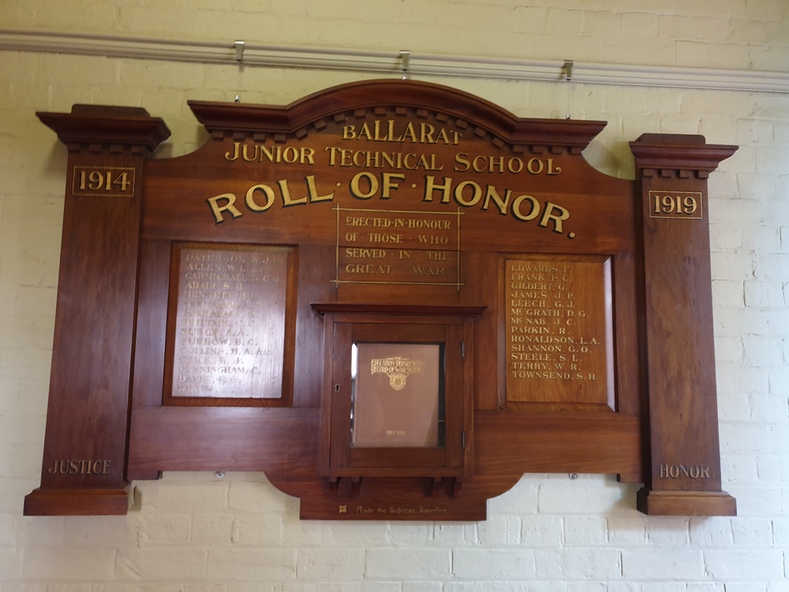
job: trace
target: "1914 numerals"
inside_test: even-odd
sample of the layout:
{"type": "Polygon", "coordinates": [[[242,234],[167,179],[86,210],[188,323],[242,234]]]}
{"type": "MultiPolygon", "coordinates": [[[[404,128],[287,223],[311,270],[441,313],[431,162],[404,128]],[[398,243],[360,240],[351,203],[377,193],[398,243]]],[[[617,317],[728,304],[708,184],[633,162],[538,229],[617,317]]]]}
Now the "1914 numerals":
{"type": "Polygon", "coordinates": [[[699,220],[703,218],[701,192],[666,192],[649,190],[649,217],[656,218],[689,219],[699,220]]]}
{"type": "Polygon", "coordinates": [[[74,166],[72,195],[84,196],[129,197],[134,194],[135,168],[130,167],[104,167],[74,166]]]}

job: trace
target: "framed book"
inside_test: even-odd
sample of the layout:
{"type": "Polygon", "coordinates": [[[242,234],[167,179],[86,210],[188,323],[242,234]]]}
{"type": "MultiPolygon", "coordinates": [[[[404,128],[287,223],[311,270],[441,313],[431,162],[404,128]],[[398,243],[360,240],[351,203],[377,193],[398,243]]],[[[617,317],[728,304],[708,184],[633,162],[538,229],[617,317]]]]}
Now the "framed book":
{"type": "Polygon", "coordinates": [[[445,443],[444,343],[405,343],[357,342],[352,344],[352,390],[351,445],[355,447],[443,447],[445,443]]]}

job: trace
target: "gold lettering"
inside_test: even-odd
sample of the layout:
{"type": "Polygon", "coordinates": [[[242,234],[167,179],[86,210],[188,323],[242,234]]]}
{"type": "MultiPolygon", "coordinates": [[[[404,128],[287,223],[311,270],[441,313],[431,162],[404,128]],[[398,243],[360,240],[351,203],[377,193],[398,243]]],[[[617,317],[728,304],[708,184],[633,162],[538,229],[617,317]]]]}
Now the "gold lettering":
{"type": "Polygon", "coordinates": [[[435,128],[431,125],[427,123],[422,122],[420,125],[420,143],[428,143],[432,144],[436,142],[433,139],[433,135],[435,132],[435,128]]]}
{"type": "Polygon", "coordinates": [[[305,177],[305,181],[307,185],[308,197],[309,201],[311,202],[332,201],[334,197],[334,192],[329,193],[324,195],[318,195],[318,191],[317,189],[314,175],[309,175],[305,177]]]}
{"type": "Polygon", "coordinates": [[[364,139],[371,140],[372,138],[367,122],[364,122],[360,128],[356,139],[364,139]]]}
{"type": "Polygon", "coordinates": [[[352,248],[346,248],[345,251],[347,257],[352,258],[384,258],[386,255],[386,251],[382,249],[353,248],[352,248]]]}
{"type": "Polygon", "coordinates": [[[88,459],[66,459],[64,460],[54,460],[52,466],[49,467],[46,472],[51,475],[84,475],[88,476],[95,475],[106,475],[111,473],[111,461],[103,459],[102,460],[88,459]]]}
{"type": "Polygon", "coordinates": [[[370,233],[368,237],[369,242],[391,244],[401,244],[403,241],[403,235],[399,234],[390,234],[374,233],[370,233]]]}
{"type": "Polygon", "coordinates": [[[412,270],[415,275],[426,276],[445,275],[447,272],[446,268],[442,267],[420,266],[412,266],[412,270]]]}
{"type": "Polygon", "coordinates": [[[430,229],[449,230],[451,227],[451,223],[447,220],[409,219],[406,224],[397,226],[407,226],[408,228],[423,229],[430,229]]]}
{"type": "Polygon", "coordinates": [[[337,161],[337,153],[341,151],[341,149],[333,146],[329,146],[323,150],[329,152],[329,166],[335,166],[337,161]]]}
{"type": "Polygon", "coordinates": [[[251,147],[247,144],[243,144],[242,149],[242,159],[247,162],[253,162],[259,158],[260,152],[260,148],[257,144],[253,146],[253,152],[251,157],[248,153],[248,148],[251,147]]]}
{"type": "Polygon", "coordinates": [[[345,271],[350,274],[380,274],[387,275],[391,273],[392,269],[391,265],[358,264],[347,264],[345,267],[345,271]]]}
{"type": "Polygon", "coordinates": [[[476,182],[468,180],[459,183],[455,189],[454,195],[456,202],[463,206],[470,207],[479,202],[482,196],[482,189],[476,182]],[[466,187],[472,187],[472,193],[470,199],[464,199],[463,192],[466,187]]]}
{"type": "Polygon", "coordinates": [[[467,156],[470,156],[466,153],[457,153],[455,156],[455,160],[456,164],[454,170],[458,172],[464,172],[468,170],[471,166],[467,156]]]}
{"type": "MultiPolygon", "coordinates": [[[[542,228],[549,228],[555,233],[564,235],[564,223],[571,215],[568,209],[549,200],[541,203],[533,195],[521,194],[513,198],[513,190],[488,184],[484,188],[474,180],[467,179],[455,184],[453,177],[442,177],[440,183],[434,175],[425,175],[423,201],[432,203],[439,194],[441,204],[447,204],[453,201],[465,208],[477,206],[484,211],[491,209],[491,203],[501,216],[511,212],[515,219],[522,222],[537,220],[537,225],[542,228]]],[[[306,175],[303,179],[307,190],[303,196],[294,197],[291,191],[291,179],[279,179],[274,186],[264,183],[253,184],[246,190],[244,202],[248,210],[257,213],[269,211],[279,195],[283,207],[334,200],[334,192],[320,193],[315,175],[306,175]]],[[[405,173],[359,171],[349,181],[349,192],[355,199],[368,200],[377,195],[383,200],[392,198],[406,178],[405,173]]],[[[228,213],[233,219],[243,216],[243,212],[236,206],[237,198],[236,193],[226,192],[206,199],[216,224],[223,223],[228,213]]],[[[432,160],[435,155],[418,155],[414,153],[392,153],[400,157],[400,165],[407,168],[430,167],[436,165],[432,160]]],[[[329,160],[339,166],[353,166],[360,153],[329,146],[329,160]]],[[[290,161],[301,157],[297,151],[284,151],[281,157],[290,161]]],[[[401,227],[414,221],[404,219],[390,224],[399,223],[401,227]]],[[[496,166],[507,166],[504,162],[496,161],[496,166]]],[[[567,236],[574,239],[575,233],[571,232],[567,236]]],[[[305,159],[309,156],[310,152],[304,151],[305,159]]],[[[365,158],[371,154],[364,152],[365,158]]]]}
{"type": "Polygon", "coordinates": [[[416,143],[418,142],[416,133],[413,126],[413,123],[409,121],[405,129],[400,137],[399,141],[402,142],[406,139],[408,139],[412,142],[416,143]]]}
{"type": "Polygon", "coordinates": [[[313,148],[307,147],[302,147],[300,154],[300,164],[304,164],[305,162],[313,166],[315,163],[314,157],[315,151],[313,148]]]}
{"type": "Polygon", "coordinates": [[[515,174],[519,173],[523,170],[524,166],[522,159],[515,157],[510,159],[509,160],[507,166],[508,172],[515,174]]]}
{"type": "Polygon", "coordinates": [[[512,206],[512,213],[515,218],[522,221],[529,221],[535,218],[539,215],[541,208],[539,202],[533,196],[524,194],[514,199],[512,206]],[[528,214],[524,214],[521,209],[521,205],[524,201],[528,201],[531,205],[531,210],[528,214]]]}
{"type": "Polygon", "coordinates": [[[232,157],[230,151],[226,152],[224,156],[225,160],[230,161],[234,161],[239,158],[239,154],[240,142],[234,142],[234,148],[232,157]]]}
{"type": "Polygon", "coordinates": [[[499,210],[500,214],[506,216],[508,204],[511,194],[511,190],[507,189],[505,191],[505,195],[503,201],[494,186],[487,185],[485,199],[481,209],[484,211],[488,209],[490,201],[492,198],[499,210]]]}
{"type": "Polygon", "coordinates": [[[370,199],[377,191],[379,186],[378,179],[372,174],[368,172],[360,172],[353,177],[351,181],[350,188],[351,194],[358,199],[370,199]],[[368,189],[366,192],[361,190],[360,181],[361,179],[365,179],[368,185],[368,189]]]}
{"type": "Polygon", "coordinates": [[[242,216],[242,213],[234,206],[236,199],[236,195],[232,193],[224,193],[208,198],[207,199],[215,220],[216,224],[222,223],[224,219],[222,212],[227,211],[231,214],[232,218],[235,219],[242,216]],[[218,202],[221,200],[226,200],[225,205],[220,206],[218,202]]]}
{"type": "Polygon", "coordinates": [[[288,207],[294,205],[306,204],[308,200],[308,196],[305,195],[304,197],[296,199],[292,199],[290,194],[288,185],[287,180],[280,180],[276,182],[279,186],[283,199],[283,207],[288,207]]]}
{"type": "Polygon", "coordinates": [[[433,192],[436,190],[442,190],[442,196],[441,203],[450,203],[451,187],[453,179],[449,177],[444,177],[444,185],[439,185],[435,184],[435,178],[431,175],[425,175],[425,191],[423,201],[432,202],[433,198],[433,192]]]}
{"type": "Polygon", "coordinates": [[[527,169],[530,174],[535,175],[542,173],[544,169],[544,163],[541,159],[533,158],[528,161],[527,165],[527,169]]]}
{"type": "MultiPolygon", "coordinates": [[[[577,308],[575,286],[586,283],[590,272],[586,264],[580,262],[572,266],[553,261],[509,260],[506,265],[506,280],[508,378],[514,380],[509,386],[511,393],[507,399],[523,401],[541,400],[520,381],[582,381],[595,384],[589,387],[604,389],[603,378],[598,378],[597,367],[600,342],[596,335],[581,332],[597,332],[603,328],[575,320],[585,316],[585,311],[577,308]],[[567,326],[573,326],[573,335],[568,334],[567,326]]],[[[559,394],[558,399],[574,397],[573,387],[554,386],[559,394]]],[[[548,400],[557,395],[549,395],[543,400],[548,400]]]]}
{"type": "Polygon", "coordinates": [[[371,122],[364,122],[358,127],[353,124],[342,126],[342,140],[359,140],[379,142],[389,142],[402,143],[406,141],[417,144],[433,144],[456,145],[462,136],[460,132],[442,127],[437,129],[431,124],[421,121],[417,127],[413,122],[408,122],[402,130],[396,130],[396,121],[392,119],[382,120],[376,119],[371,122]]]}
{"type": "Polygon", "coordinates": [[[541,227],[547,227],[549,219],[554,221],[554,232],[558,233],[562,233],[562,221],[567,220],[571,213],[566,209],[549,201],[546,204],[545,211],[543,216],[538,224],[541,227]],[[554,213],[555,209],[558,213],[554,213]]]}
{"type": "Polygon", "coordinates": [[[233,149],[225,152],[224,157],[226,161],[233,162],[240,159],[246,162],[258,162],[268,161],[273,163],[300,164],[306,164],[313,165],[315,162],[314,158],[315,150],[310,147],[278,146],[267,146],[260,144],[248,144],[240,142],[233,142],[233,149]]]}
{"type": "Polygon", "coordinates": [[[382,199],[389,199],[391,196],[391,191],[398,188],[399,184],[393,181],[405,181],[405,174],[389,173],[382,173],[383,184],[382,199]]]}
{"type": "Polygon", "coordinates": [[[478,156],[473,159],[472,163],[472,167],[475,172],[480,173],[485,172],[486,169],[485,162],[487,158],[486,156],[478,156]]]}
{"type": "MultiPolygon", "coordinates": [[[[374,122],[375,134],[375,138],[374,136],[375,141],[387,141],[391,137],[391,133],[388,133],[381,137],[381,120],[376,119],[374,122]]],[[[389,126],[391,130],[392,126],[393,128],[394,120],[388,120],[389,126]]]]}
{"type": "Polygon", "coordinates": [[[345,221],[346,225],[351,226],[363,226],[384,227],[388,227],[392,225],[392,220],[388,218],[380,217],[350,216],[346,216],[345,221]]]}
{"type": "Polygon", "coordinates": [[[435,154],[424,154],[413,152],[387,152],[362,150],[354,151],[333,146],[329,146],[323,149],[329,154],[328,166],[364,168],[370,169],[385,168],[412,170],[420,169],[438,171],[443,170],[443,165],[439,165],[435,154]]]}
{"type": "Polygon", "coordinates": [[[668,464],[659,464],[659,479],[679,479],[683,478],[690,479],[711,479],[710,470],[709,466],[704,464],[698,465],[668,464]]]}
{"type": "Polygon", "coordinates": [[[454,141],[450,140],[447,133],[446,129],[442,127],[439,131],[437,136],[436,143],[441,143],[446,145],[451,144],[457,144],[457,136],[458,132],[451,132],[455,134],[454,141]]]}
{"type": "Polygon", "coordinates": [[[472,158],[467,152],[457,152],[454,158],[454,171],[461,172],[472,170],[477,173],[519,174],[525,169],[532,175],[544,174],[550,176],[558,175],[561,171],[561,167],[555,166],[552,158],[546,159],[532,158],[525,162],[519,157],[508,157],[497,155],[477,155],[472,158]]]}
{"type": "Polygon", "coordinates": [[[247,191],[245,199],[245,203],[250,210],[254,212],[262,212],[268,210],[274,202],[275,196],[273,189],[265,184],[252,185],[247,191]],[[265,205],[260,205],[255,202],[254,195],[256,191],[260,191],[265,195],[266,201],[265,205]]]}
{"type": "Polygon", "coordinates": [[[135,169],[131,167],[99,167],[75,166],[72,175],[72,191],[74,195],[91,196],[96,195],[110,197],[118,197],[131,196],[134,192],[134,185],[135,169]]]}

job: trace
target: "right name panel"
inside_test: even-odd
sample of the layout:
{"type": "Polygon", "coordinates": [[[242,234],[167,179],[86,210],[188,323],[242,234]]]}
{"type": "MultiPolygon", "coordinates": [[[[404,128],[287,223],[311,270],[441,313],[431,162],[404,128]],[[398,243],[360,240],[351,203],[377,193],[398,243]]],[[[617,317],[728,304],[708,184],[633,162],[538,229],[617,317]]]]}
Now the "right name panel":
{"type": "Polygon", "coordinates": [[[540,410],[613,411],[615,406],[611,258],[607,256],[578,256],[556,255],[529,256],[512,254],[501,257],[500,275],[503,286],[504,363],[504,407],[540,410]]]}

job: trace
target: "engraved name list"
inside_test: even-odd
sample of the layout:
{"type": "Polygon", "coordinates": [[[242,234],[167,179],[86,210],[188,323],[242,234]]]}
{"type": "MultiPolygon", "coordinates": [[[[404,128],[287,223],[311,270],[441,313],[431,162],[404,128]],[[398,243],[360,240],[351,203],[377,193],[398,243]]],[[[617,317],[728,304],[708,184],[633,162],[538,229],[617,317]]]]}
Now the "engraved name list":
{"type": "Polygon", "coordinates": [[[506,322],[506,400],[516,402],[606,404],[610,402],[612,386],[610,277],[608,259],[601,257],[578,257],[555,256],[538,258],[516,257],[507,258],[504,263],[506,322]]]}
{"type": "Polygon", "coordinates": [[[195,245],[180,248],[177,257],[179,262],[176,325],[174,333],[172,376],[172,397],[280,398],[282,392],[281,375],[285,330],[286,285],[288,249],[271,247],[238,247],[208,248],[195,245]]]}

